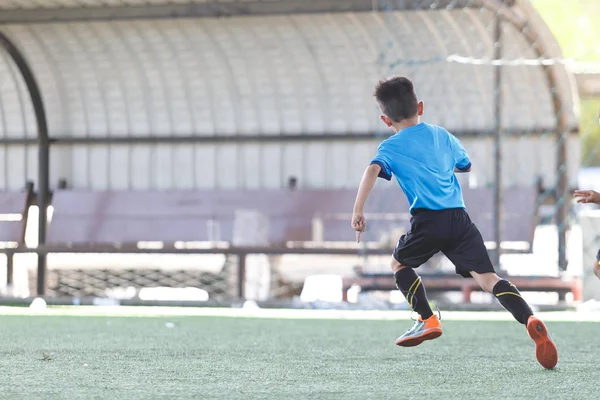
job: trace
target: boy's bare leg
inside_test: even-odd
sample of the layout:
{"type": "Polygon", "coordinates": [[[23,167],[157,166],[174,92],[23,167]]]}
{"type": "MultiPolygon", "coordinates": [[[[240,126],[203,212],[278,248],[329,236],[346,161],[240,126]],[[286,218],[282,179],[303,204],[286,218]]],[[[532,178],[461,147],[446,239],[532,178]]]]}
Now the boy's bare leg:
{"type": "Polygon", "coordinates": [[[429,305],[425,289],[420,277],[416,273],[413,268],[401,265],[398,261],[393,258],[391,264],[396,284],[399,290],[403,293],[412,309],[420,315],[412,328],[396,340],[397,345],[405,347],[410,347],[418,345],[427,340],[432,340],[442,335],[441,324],[438,317],[434,315],[429,305]]]}
{"type": "Polygon", "coordinates": [[[550,337],[546,327],[543,322],[534,316],[530,307],[522,297],[517,288],[510,282],[501,278],[496,273],[485,273],[481,274],[471,271],[470,273],[482,289],[494,295],[503,307],[509,311],[514,317],[518,321],[526,326],[529,335],[534,341],[536,345],[536,356],[539,362],[544,368],[551,369],[557,364],[558,358],[557,348],[550,337]]]}

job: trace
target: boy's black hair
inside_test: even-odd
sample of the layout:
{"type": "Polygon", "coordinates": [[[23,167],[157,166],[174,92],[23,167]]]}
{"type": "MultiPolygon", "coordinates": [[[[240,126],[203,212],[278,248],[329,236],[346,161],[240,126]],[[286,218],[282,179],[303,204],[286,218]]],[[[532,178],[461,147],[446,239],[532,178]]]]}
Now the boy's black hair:
{"type": "Polygon", "coordinates": [[[393,77],[383,80],[381,80],[376,87],[374,95],[383,113],[394,122],[398,122],[416,116],[418,111],[418,101],[413,84],[408,78],[402,77],[393,77]]]}

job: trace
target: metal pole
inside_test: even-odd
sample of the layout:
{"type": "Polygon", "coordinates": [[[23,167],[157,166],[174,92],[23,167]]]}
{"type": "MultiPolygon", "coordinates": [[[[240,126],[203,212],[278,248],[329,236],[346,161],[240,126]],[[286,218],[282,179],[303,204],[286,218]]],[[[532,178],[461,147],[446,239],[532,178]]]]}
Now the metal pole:
{"type": "MultiPolygon", "coordinates": [[[[12,58],[22,75],[30,95],[37,123],[39,153],[38,156],[38,182],[39,190],[37,200],[39,211],[39,232],[38,237],[40,246],[45,244],[46,238],[47,216],[47,206],[49,199],[49,151],[50,143],[46,119],[42,97],[37,83],[28,63],[20,51],[4,33],[0,32],[0,44],[12,58]]],[[[38,253],[38,274],[37,291],[39,296],[45,295],[46,281],[46,254],[38,253]]]]}
{"type": "Polygon", "coordinates": [[[563,125],[558,123],[557,152],[557,173],[558,175],[556,191],[556,220],[558,231],[558,266],[560,271],[566,271],[567,267],[566,240],[568,225],[568,217],[570,206],[570,195],[568,187],[567,160],[567,135],[563,125]]]}
{"type": "Polygon", "coordinates": [[[246,270],[246,260],[247,254],[245,253],[239,253],[238,256],[238,297],[240,300],[244,298],[245,274],[246,270]]]}
{"type": "MultiPolygon", "coordinates": [[[[494,118],[495,122],[494,137],[495,182],[494,191],[494,238],[496,246],[493,262],[496,268],[500,268],[501,245],[502,237],[502,213],[503,193],[502,170],[502,137],[503,133],[502,120],[502,82],[501,65],[494,66],[494,118]]],[[[497,60],[501,59],[502,55],[501,37],[502,31],[502,19],[497,15],[494,22],[494,59],[497,60]]]]}
{"type": "MultiPolygon", "coordinates": [[[[44,144],[40,142],[39,149],[38,173],[39,187],[37,202],[39,210],[38,229],[38,244],[43,246],[46,242],[47,218],[47,207],[49,203],[49,143],[44,144]]],[[[38,254],[37,290],[38,296],[44,296],[46,291],[47,277],[47,256],[43,254],[38,254]]]]}
{"type": "Polygon", "coordinates": [[[14,253],[10,251],[6,251],[7,265],[7,287],[12,287],[14,283],[14,253]]]}

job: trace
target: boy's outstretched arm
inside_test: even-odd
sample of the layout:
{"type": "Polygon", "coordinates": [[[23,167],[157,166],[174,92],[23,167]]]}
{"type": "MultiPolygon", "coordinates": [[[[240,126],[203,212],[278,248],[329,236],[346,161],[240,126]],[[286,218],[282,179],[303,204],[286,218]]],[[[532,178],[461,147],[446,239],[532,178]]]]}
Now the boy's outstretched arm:
{"type": "Polygon", "coordinates": [[[376,164],[371,164],[366,169],[363,175],[358,191],[354,206],[352,221],[351,220],[352,227],[356,232],[356,238],[357,242],[360,242],[360,233],[365,231],[366,225],[366,220],[363,213],[364,207],[368,197],[370,194],[378,176],[381,170],[380,166],[376,164]]]}
{"type": "Polygon", "coordinates": [[[597,192],[593,190],[576,190],[574,193],[574,197],[576,198],[578,203],[591,203],[600,204],[600,193],[597,192]]]}

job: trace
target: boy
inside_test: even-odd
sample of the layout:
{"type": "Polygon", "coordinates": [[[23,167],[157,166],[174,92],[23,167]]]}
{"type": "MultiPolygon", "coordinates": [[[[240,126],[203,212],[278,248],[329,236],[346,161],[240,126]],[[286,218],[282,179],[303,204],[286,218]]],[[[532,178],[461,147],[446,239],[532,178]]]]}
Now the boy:
{"type": "Polygon", "coordinates": [[[529,335],[535,342],[537,359],[544,368],[552,369],[558,362],[557,348],[550,338],[543,322],[535,317],[515,286],[496,275],[479,230],[471,221],[465,209],[461,188],[454,173],[471,171],[471,163],[467,153],[457,138],[441,127],[419,122],[424,108],[423,102],[418,101],[412,82],[405,77],[395,77],[379,82],[376,88],[375,96],[382,113],[381,120],[396,133],[380,144],[377,154],[365,171],[360,184],[353,211],[352,224],[358,242],[367,225],[363,212],[364,206],[378,176],[387,180],[395,176],[410,205],[411,225],[409,232],[401,237],[394,252],[391,265],[396,284],[419,317],[412,328],[395,341],[398,346],[410,347],[441,336],[442,328],[438,317],[434,315],[429,305],[425,289],[415,270],[439,251],[446,255],[455,266],[456,272],[466,278],[473,277],[484,290],[493,294],[515,319],[526,326],[529,335]]]}
{"type": "MultiPolygon", "coordinates": [[[[600,204],[600,193],[593,190],[576,190],[574,193],[574,197],[578,199],[577,202],[580,203],[589,203],[600,204]]],[[[598,250],[596,257],[596,262],[594,266],[594,272],[597,277],[600,278],[600,250],[598,250]]]]}

